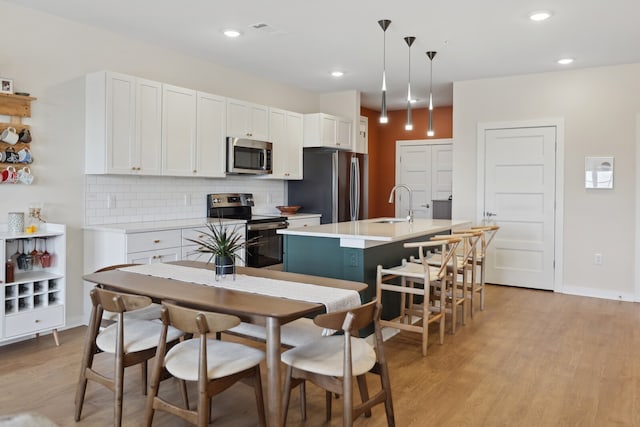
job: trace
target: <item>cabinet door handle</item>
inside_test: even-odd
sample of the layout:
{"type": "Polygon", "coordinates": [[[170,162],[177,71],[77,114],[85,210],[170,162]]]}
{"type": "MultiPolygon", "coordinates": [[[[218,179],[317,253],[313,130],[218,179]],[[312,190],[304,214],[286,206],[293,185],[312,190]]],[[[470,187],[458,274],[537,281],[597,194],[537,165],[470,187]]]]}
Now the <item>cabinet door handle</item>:
{"type": "Polygon", "coordinates": [[[161,240],[157,239],[155,240],[154,241],[155,245],[156,244],[160,243],[160,241],[161,240]]]}

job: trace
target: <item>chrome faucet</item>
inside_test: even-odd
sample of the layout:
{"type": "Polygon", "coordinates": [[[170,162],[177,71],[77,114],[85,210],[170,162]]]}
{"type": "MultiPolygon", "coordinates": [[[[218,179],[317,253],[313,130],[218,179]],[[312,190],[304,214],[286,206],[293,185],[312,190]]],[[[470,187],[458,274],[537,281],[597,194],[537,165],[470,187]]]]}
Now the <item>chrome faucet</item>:
{"type": "Polygon", "coordinates": [[[402,184],[399,185],[394,185],[390,193],[388,203],[393,203],[394,199],[394,193],[397,189],[402,188],[406,189],[409,195],[409,210],[408,214],[407,219],[410,223],[414,221],[413,215],[412,198],[412,192],[410,188],[406,185],[402,184]]]}

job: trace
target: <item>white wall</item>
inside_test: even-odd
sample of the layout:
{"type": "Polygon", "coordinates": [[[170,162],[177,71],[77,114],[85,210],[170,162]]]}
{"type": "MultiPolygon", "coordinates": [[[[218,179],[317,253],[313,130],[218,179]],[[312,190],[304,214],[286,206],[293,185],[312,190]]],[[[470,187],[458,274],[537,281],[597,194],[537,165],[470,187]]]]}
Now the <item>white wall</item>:
{"type": "MultiPolygon", "coordinates": [[[[24,120],[33,127],[32,154],[35,160],[31,168],[36,177],[33,185],[1,185],[0,190],[0,222],[5,223],[8,211],[26,211],[30,202],[39,201],[45,203],[45,214],[49,221],[68,224],[67,303],[67,319],[72,321],[82,316],[82,268],[83,246],[82,242],[84,175],[84,75],[90,72],[106,69],[303,113],[320,111],[318,94],[286,86],[232,70],[161,47],[123,37],[119,35],[0,1],[0,13],[4,18],[2,28],[5,41],[0,62],[0,76],[14,79],[14,90],[28,92],[39,99],[32,104],[32,118],[24,120]]],[[[155,178],[153,182],[161,186],[194,183],[193,179],[155,178]]],[[[212,189],[228,186],[220,180],[202,180],[195,182],[200,192],[210,184],[212,189]]],[[[131,177],[130,181],[134,187],[137,182],[147,182],[131,177]]],[[[284,185],[276,182],[272,184],[259,184],[258,187],[284,185]]],[[[247,183],[240,183],[241,190],[251,186],[247,183]]],[[[7,122],[8,118],[0,116],[0,122],[7,122]]],[[[145,190],[139,188],[130,190],[138,193],[145,190]]],[[[274,192],[273,187],[267,187],[268,192],[274,192]]]]}
{"type": "Polygon", "coordinates": [[[611,298],[634,299],[635,196],[636,150],[636,115],[640,110],[640,64],[616,66],[454,83],[453,135],[454,139],[453,216],[459,218],[477,218],[476,192],[477,123],[562,118],[565,126],[564,177],[564,231],[563,254],[564,266],[563,283],[555,285],[558,291],[611,298]],[[584,185],[584,168],[585,156],[615,156],[614,190],[585,190],[584,185]],[[593,262],[595,252],[603,254],[603,264],[597,267],[593,262]]]}

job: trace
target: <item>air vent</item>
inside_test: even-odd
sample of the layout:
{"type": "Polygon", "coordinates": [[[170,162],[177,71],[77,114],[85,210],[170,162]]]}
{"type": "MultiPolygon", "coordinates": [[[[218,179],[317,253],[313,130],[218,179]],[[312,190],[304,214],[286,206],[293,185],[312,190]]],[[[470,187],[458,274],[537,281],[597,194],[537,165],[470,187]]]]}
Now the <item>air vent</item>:
{"type": "Polygon", "coordinates": [[[259,22],[251,25],[249,25],[249,28],[256,30],[260,32],[273,35],[274,34],[282,34],[286,33],[282,30],[275,28],[272,26],[268,24],[263,22],[259,22]]]}

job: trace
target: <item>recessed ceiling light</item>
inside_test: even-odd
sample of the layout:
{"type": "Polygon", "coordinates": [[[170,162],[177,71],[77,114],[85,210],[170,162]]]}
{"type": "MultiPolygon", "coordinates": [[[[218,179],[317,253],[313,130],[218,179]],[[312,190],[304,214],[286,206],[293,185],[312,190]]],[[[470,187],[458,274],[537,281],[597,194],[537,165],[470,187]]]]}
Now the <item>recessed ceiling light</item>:
{"type": "Polygon", "coordinates": [[[332,71],[331,74],[334,77],[338,78],[343,76],[344,74],[344,72],[335,70],[337,71],[332,71]]]}
{"type": "Polygon", "coordinates": [[[565,65],[571,64],[574,60],[573,58],[562,58],[557,61],[558,64],[565,65]]]}
{"type": "Polygon", "coordinates": [[[237,30],[231,29],[226,29],[228,30],[224,30],[223,33],[226,37],[232,38],[236,38],[240,36],[241,34],[241,32],[237,30]]]}
{"type": "Polygon", "coordinates": [[[546,20],[550,18],[552,14],[548,11],[540,10],[541,11],[536,11],[532,12],[529,14],[529,18],[533,21],[542,21],[546,20]]]}

